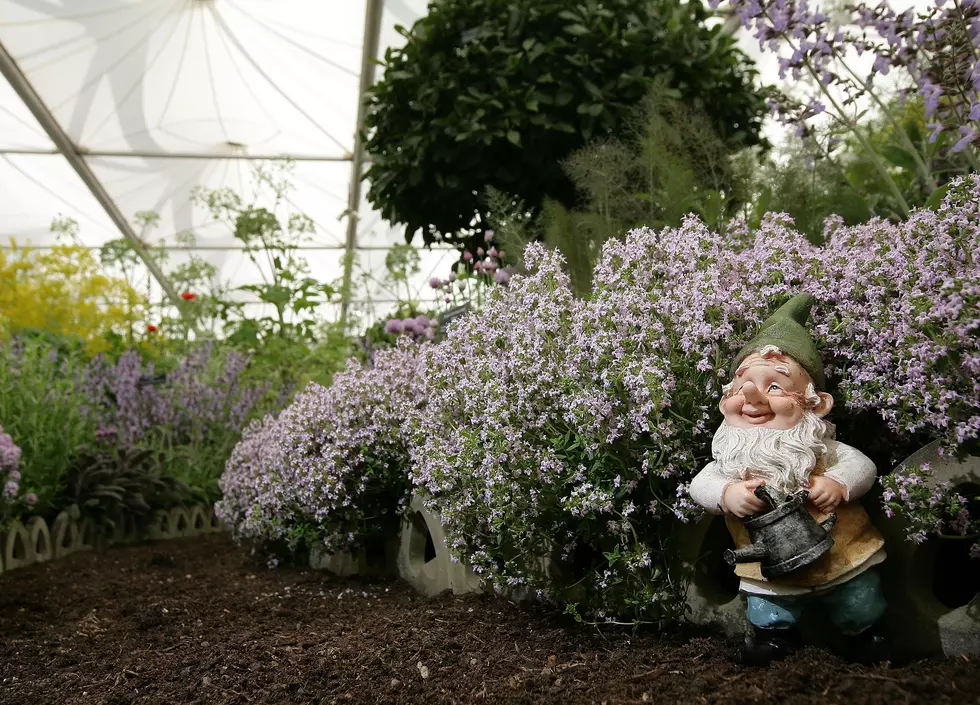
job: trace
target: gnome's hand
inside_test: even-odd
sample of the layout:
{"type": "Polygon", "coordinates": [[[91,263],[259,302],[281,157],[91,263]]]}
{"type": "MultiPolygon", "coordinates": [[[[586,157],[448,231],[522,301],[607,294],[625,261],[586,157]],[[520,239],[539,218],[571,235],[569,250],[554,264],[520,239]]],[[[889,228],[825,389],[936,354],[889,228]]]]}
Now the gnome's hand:
{"type": "Polygon", "coordinates": [[[733,483],[727,486],[722,496],[722,504],[725,511],[740,518],[760,512],[766,507],[765,503],[754,494],[755,489],[765,484],[763,479],[752,479],[747,481],[733,483]]]}
{"type": "Polygon", "coordinates": [[[833,510],[846,499],[846,489],[842,484],[832,479],[822,476],[815,476],[810,479],[809,499],[819,511],[827,513],[833,510]]]}

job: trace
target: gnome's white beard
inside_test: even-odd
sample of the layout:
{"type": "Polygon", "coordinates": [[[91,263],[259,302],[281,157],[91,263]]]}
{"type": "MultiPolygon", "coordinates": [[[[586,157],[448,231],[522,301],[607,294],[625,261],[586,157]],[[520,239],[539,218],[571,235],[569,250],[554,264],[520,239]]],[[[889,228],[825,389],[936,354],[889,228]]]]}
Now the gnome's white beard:
{"type": "Polygon", "coordinates": [[[736,428],[724,422],[714,436],[712,447],[712,454],[722,474],[733,480],[762,479],[779,502],[798,490],[809,486],[809,477],[819,457],[826,453],[825,441],[832,433],[832,426],[811,411],[805,411],[802,420],[793,428],[784,430],[760,428],[736,428]]]}

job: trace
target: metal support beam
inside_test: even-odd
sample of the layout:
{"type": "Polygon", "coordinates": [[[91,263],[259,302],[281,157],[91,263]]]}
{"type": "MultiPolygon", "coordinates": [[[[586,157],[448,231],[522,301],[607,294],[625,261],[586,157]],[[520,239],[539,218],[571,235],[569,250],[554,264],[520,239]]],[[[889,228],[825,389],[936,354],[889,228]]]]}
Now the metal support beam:
{"type": "MultiPolygon", "coordinates": [[[[288,159],[292,161],[315,162],[348,162],[352,160],[352,154],[327,156],[309,155],[236,154],[209,153],[203,152],[157,152],[135,151],[91,150],[81,147],[76,147],[76,151],[79,155],[87,157],[165,159],[182,159],[262,161],[288,159]]],[[[62,154],[58,149],[8,148],[0,148],[0,155],[49,155],[62,154]]]]}
{"type": "MultiPolygon", "coordinates": [[[[168,251],[196,252],[201,251],[217,251],[240,252],[246,250],[240,245],[196,245],[192,246],[172,245],[154,245],[152,249],[168,251]]],[[[54,249],[57,245],[36,245],[32,244],[18,245],[0,244],[0,251],[9,250],[16,250],[29,251],[34,250],[45,251],[54,249]]],[[[301,245],[291,249],[303,251],[327,251],[346,250],[346,245],[301,245]]],[[[391,247],[383,246],[364,245],[355,247],[359,251],[388,251],[391,247]]],[[[455,247],[433,245],[426,251],[437,252],[457,252],[455,247]]],[[[82,248],[95,251],[101,249],[102,245],[81,245],[82,248]]]]}
{"type": "Polygon", "coordinates": [[[360,205],[364,158],[363,134],[367,115],[367,94],[374,83],[376,60],[379,47],[384,0],[366,0],[365,20],[361,61],[356,130],[351,167],[350,187],[347,214],[346,250],[344,264],[343,289],[343,298],[341,308],[341,323],[346,324],[349,305],[349,297],[353,271],[353,254],[356,248],[358,217],[358,209],[360,205]]]}
{"type": "Polygon", "coordinates": [[[0,42],[0,71],[26,105],[62,155],[66,158],[86,186],[121,232],[132,244],[135,251],[176,307],[181,310],[181,299],[160,268],[148,254],[142,242],[130,224],[84,159],[81,153],[29,82],[5,47],[0,42]]]}

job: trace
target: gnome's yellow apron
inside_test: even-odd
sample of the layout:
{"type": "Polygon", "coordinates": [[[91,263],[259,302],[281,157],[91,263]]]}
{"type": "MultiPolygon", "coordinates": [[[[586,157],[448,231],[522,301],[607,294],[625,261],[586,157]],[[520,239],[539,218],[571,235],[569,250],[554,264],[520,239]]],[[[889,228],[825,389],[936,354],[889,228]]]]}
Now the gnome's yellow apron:
{"type": "MultiPolygon", "coordinates": [[[[837,520],[830,534],[835,543],[828,552],[809,565],[776,579],[767,581],[761,574],[760,562],[740,563],[735,566],[735,574],[742,578],[790,587],[817,587],[827,584],[861,565],[884,545],[884,538],[872,524],[864,508],[856,500],[836,507],[837,520]]],[[[748,532],[741,520],[731,515],[726,515],[726,523],[738,549],[751,544],[748,532]]],[[[806,509],[817,522],[821,522],[830,515],[821,512],[808,502],[806,509]]],[[[824,459],[820,458],[811,474],[820,475],[826,471],[824,459]]]]}

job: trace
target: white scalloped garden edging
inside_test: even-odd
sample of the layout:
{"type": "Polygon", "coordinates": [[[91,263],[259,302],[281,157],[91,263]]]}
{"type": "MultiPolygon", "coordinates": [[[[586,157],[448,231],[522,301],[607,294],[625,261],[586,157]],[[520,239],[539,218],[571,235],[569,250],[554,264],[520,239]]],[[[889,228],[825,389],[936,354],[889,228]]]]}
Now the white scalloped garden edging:
{"type": "MultiPolygon", "coordinates": [[[[98,537],[94,522],[89,518],[75,520],[65,512],[60,512],[50,527],[42,517],[31,517],[25,524],[17,520],[0,537],[2,552],[0,559],[0,573],[66,557],[74,553],[93,550],[101,541],[108,545],[120,545],[133,544],[140,540],[134,519],[129,517],[107,537],[98,537]]],[[[144,538],[150,540],[164,540],[191,537],[228,530],[215,515],[212,507],[192,506],[154,512],[154,521],[144,538]]]]}

